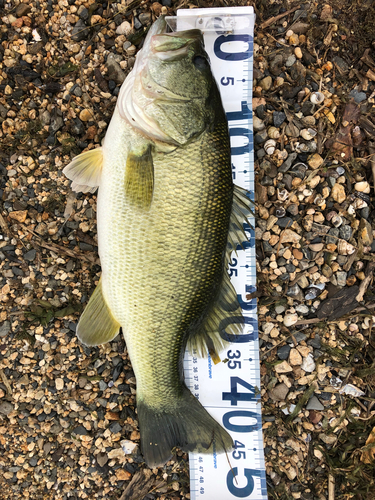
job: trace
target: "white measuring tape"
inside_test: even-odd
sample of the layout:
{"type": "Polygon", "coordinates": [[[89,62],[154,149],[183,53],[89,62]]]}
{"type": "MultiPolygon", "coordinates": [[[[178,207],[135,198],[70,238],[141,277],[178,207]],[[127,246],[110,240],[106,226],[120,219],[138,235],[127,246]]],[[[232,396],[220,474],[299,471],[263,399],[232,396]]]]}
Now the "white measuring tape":
{"type": "MultiPolygon", "coordinates": [[[[229,273],[243,311],[246,326],[242,335],[229,337],[233,343],[220,356],[229,360],[214,366],[211,358],[203,359],[186,354],[184,362],[186,383],[192,392],[209,412],[228,430],[234,440],[235,448],[229,455],[230,465],[225,455],[190,453],[190,499],[227,500],[235,498],[245,498],[253,500],[267,500],[267,494],[261,421],[259,351],[256,299],[248,301],[245,296],[254,291],[256,283],[255,248],[255,232],[247,225],[249,241],[243,250],[239,248],[232,258],[229,273]]],[[[198,28],[203,31],[206,50],[210,58],[213,72],[218,83],[227,116],[231,141],[232,169],[234,182],[248,190],[254,200],[254,180],[252,106],[254,12],[252,7],[235,7],[231,8],[196,9],[182,9],[177,11],[177,17],[167,18],[167,22],[174,31],[198,28]]]]}

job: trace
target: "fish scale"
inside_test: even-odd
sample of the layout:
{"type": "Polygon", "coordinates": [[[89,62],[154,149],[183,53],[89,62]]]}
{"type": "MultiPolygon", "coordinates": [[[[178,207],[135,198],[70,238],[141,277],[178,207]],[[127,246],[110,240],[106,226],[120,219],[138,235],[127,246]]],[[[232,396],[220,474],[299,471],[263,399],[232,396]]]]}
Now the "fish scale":
{"type": "MultiPolygon", "coordinates": [[[[139,397],[146,392],[154,404],[160,398],[164,400],[169,391],[180,391],[179,361],[188,326],[193,320],[197,328],[204,310],[216,295],[215,286],[219,285],[223,270],[223,253],[225,249],[231,206],[232,181],[230,173],[226,167],[229,157],[228,136],[225,121],[212,133],[206,132],[198,140],[172,153],[155,155],[155,183],[153,201],[150,211],[139,211],[129,206],[125,198],[120,198],[118,194],[121,177],[113,183],[113,171],[121,172],[121,164],[117,170],[113,160],[117,155],[121,163],[123,157],[111,147],[111,158],[107,160],[104,154],[103,179],[98,196],[98,232],[100,240],[105,242],[100,248],[101,263],[103,270],[103,290],[115,318],[122,325],[137,381],[137,390],[139,397]],[[145,338],[154,343],[154,348],[145,350],[145,338]],[[118,247],[118,240],[123,241],[120,252],[106,251],[118,247]],[[173,344],[173,357],[165,348],[165,344],[173,344]],[[167,365],[168,369],[164,381],[160,375],[167,365]],[[200,300],[192,300],[197,293],[200,300]],[[223,150],[217,155],[218,145],[223,150]],[[155,279],[158,291],[155,296],[155,279]],[[113,201],[105,207],[108,199],[113,201]],[[197,156],[201,158],[200,162],[196,161],[197,156]]],[[[119,117],[110,124],[119,132],[122,125],[121,151],[124,152],[124,143],[129,140],[128,126],[123,124],[119,117]]]]}

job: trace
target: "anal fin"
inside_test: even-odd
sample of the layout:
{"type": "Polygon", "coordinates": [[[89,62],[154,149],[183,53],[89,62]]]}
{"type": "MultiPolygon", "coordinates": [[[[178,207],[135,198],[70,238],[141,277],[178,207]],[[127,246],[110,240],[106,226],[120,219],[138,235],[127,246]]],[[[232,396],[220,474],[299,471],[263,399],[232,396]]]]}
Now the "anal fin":
{"type": "Polygon", "coordinates": [[[76,333],[79,340],[84,344],[88,346],[95,346],[109,342],[119,334],[120,325],[114,318],[104,298],[102,288],[101,278],[89,301],[78,323],[76,333]]]}

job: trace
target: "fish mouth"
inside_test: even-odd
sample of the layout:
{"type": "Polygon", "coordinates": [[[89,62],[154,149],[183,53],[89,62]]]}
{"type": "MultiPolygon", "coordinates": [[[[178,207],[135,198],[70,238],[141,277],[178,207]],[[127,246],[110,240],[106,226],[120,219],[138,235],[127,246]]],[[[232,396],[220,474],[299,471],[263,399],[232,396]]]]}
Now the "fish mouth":
{"type": "Polygon", "coordinates": [[[196,53],[204,50],[203,36],[200,30],[196,29],[181,32],[156,34],[150,39],[150,52],[158,58],[164,61],[173,61],[178,60],[186,56],[186,55],[191,49],[196,53]]]}

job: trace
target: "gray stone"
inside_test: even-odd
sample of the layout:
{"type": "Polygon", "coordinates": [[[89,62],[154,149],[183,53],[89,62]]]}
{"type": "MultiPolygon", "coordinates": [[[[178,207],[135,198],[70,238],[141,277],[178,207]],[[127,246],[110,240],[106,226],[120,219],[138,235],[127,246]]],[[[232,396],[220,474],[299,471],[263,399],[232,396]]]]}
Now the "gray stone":
{"type": "Polygon", "coordinates": [[[306,305],[302,304],[298,305],[295,308],[297,312],[303,315],[305,315],[309,313],[309,309],[306,305]]]}
{"type": "Polygon", "coordinates": [[[77,426],[72,432],[73,434],[80,435],[88,435],[88,431],[82,426],[77,426]]]}
{"type": "Polygon", "coordinates": [[[73,91],[73,94],[78,97],[82,97],[83,93],[81,87],[77,85],[76,85],[73,91]]]}
{"type": "Polygon", "coordinates": [[[337,228],[331,228],[328,232],[328,234],[326,238],[326,242],[327,244],[332,243],[337,245],[339,234],[339,229],[337,228]],[[331,234],[332,236],[332,237],[330,236],[331,234]]]}
{"type": "Polygon", "coordinates": [[[296,332],[298,333],[294,334],[294,338],[297,343],[299,343],[306,340],[307,336],[301,332],[296,332]]]}
{"type": "Polygon", "coordinates": [[[292,54],[288,56],[286,60],[285,65],[287,67],[291,67],[296,61],[296,56],[293,54],[292,54]]]}
{"type": "Polygon", "coordinates": [[[147,12],[139,14],[139,21],[140,21],[142,25],[144,25],[148,24],[151,20],[151,14],[150,12],[147,12]]]}
{"type": "Polygon", "coordinates": [[[360,213],[361,217],[365,219],[368,219],[370,211],[370,208],[368,207],[366,207],[362,209],[361,208],[360,213]]]}
{"type": "Polygon", "coordinates": [[[279,227],[283,228],[290,227],[293,223],[293,219],[289,217],[281,217],[283,218],[279,218],[276,223],[279,227]]]}
{"type": "Polygon", "coordinates": [[[108,455],[106,453],[100,452],[96,457],[97,462],[100,467],[103,467],[108,461],[108,455]]]}
{"type": "Polygon", "coordinates": [[[108,386],[107,383],[102,380],[100,380],[99,383],[99,387],[100,391],[104,391],[106,390],[108,386]]]}
{"type": "Polygon", "coordinates": [[[82,19],[79,19],[73,28],[71,37],[73,41],[77,41],[78,42],[83,40],[87,38],[89,33],[89,29],[86,26],[82,19]]]}
{"type": "Polygon", "coordinates": [[[324,406],[320,403],[319,399],[315,396],[313,396],[308,402],[306,408],[308,410],[312,410],[319,411],[324,410],[324,406]]]}
{"type": "Polygon", "coordinates": [[[114,434],[121,432],[122,428],[120,424],[117,422],[113,422],[109,427],[110,431],[114,434]]]}
{"type": "Polygon", "coordinates": [[[256,144],[260,144],[266,141],[268,137],[267,130],[263,130],[258,132],[254,135],[254,141],[256,144]]]}
{"type": "Polygon", "coordinates": [[[347,241],[351,238],[352,234],[352,228],[348,225],[343,225],[339,228],[339,232],[340,238],[341,238],[347,241]]]}
{"type": "Polygon", "coordinates": [[[289,287],[286,294],[291,297],[292,297],[299,301],[303,301],[304,298],[303,293],[301,289],[298,284],[292,285],[294,286],[289,287]]]}
{"type": "Polygon", "coordinates": [[[291,153],[278,170],[283,173],[287,172],[291,167],[293,163],[297,157],[297,153],[295,152],[293,153],[291,153]]]}
{"type": "Polygon", "coordinates": [[[349,66],[348,65],[341,57],[337,56],[334,56],[332,60],[343,72],[347,72],[349,70],[349,66]]]}
{"type": "Polygon", "coordinates": [[[336,179],[334,177],[330,176],[327,179],[327,183],[330,188],[332,188],[336,183],[336,179]]]}
{"type": "Polygon", "coordinates": [[[286,118],[286,114],[282,111],[275,111],[272,116],[274,126],[278,128],[285,122],[286,118]]]}
{"type": "Polygon", "coordinates": [[[5,337],[11,330],[11,326],[9,321],[5,321],[0,327],[0,337],[5,337]]]}
{"type": "Polygon", "coordinates": [[[284,345],[277,350],[277,355],[280,360],[286,360],[288,359],[291,348],[289,345],[284,345]]]}
{"type": "Polygon", "coordinates": [[[115,58],[115,54],[109,54],[106,63],[108,71],[108,77],[112,80],[116,82],[116,84],[122,84],[125,79],[126,75],[115,58]]]}
{"type": "Polygon", "coordinates": [[[336,273],[337,285],[340,286],[346,286],[347,273],[343,271],[337,271],[336,273]]]}
{"type": "Polygon", "coordinates": [[[137,17],[134,17],[134,27],[137,31],[138,30],[141,28],[142,28],[142,24],[137,17]]]}
{"type": "Polygon", "coordinates": [[[35,467],[36,466],[38,462],[38,458],[36,457],[32,457],[29,461],[29,465],[32,467],[35,467]]]}
{"type": "Polygon", "coordinates": [[[84,21],[86,21],[88,18],[89,14],[88,9],[81,5],[78,10],[78,14],[80,18],[84,21]]]}
{"type": "Polygon", "coordinates": [[[36,256],[36,250],[34,249],[32,249],[30,250],[23,255],[24,259],[30,262],[34,261],[34,260],[36,256]]]}
{"type": "Polygon", "coordinates": [[[365,100],[366,98],[366,93],[362,92],[358,92],[356,89],[354,89],[350,92],[349,96],[354,98],[355,103],[359,103],[365,100]]]}
{"type": "Polygon", "coordinates": [[[308,340],[307,343],[310,347],[311,346],[316,349],[320,349],[321,347],[321,339],[319,335],[317,334],[315,334],[315,337],[308,340]]]}
{"type": "Polygon", "coordinates": [[[285,401],[285,399],[289,391],[289,389],[286,385],[285,383],[281,383],[277,385],[270,391],[269,396],[275,401],[285,401]]]}
{"type": "Polygon", "coordinates": [[[5,401],[1,403],[0,404],[0,413],[6,415],[10,414],[13,410],[14,409],[12,404],[6,401],[5,401]]]}
{"type": "Polygon", "coordinates": [[[62,116],[61,111],[55,108],[52,110],[49,131],[52,134],[54,134],[63,127],[64,123],[62,116]]]}

